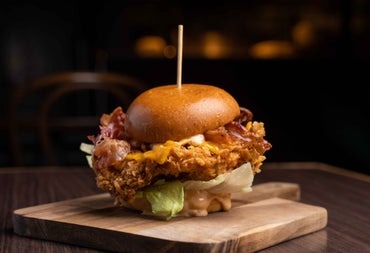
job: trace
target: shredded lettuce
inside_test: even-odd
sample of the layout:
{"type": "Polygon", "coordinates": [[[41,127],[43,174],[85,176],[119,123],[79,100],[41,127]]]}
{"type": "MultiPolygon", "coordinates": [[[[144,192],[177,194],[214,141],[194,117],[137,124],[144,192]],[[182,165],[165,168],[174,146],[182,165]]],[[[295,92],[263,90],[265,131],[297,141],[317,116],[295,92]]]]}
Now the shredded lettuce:
{"type": "Polygon", "coordinates": [[[93,150],[94,146],[93,144],[89,144],[85,143],[82,142],[80,145],[80,150],[86,153],[91,155],[93,150]]]}
{"type": "Polygon", "coordinates": [[[212,193],[224,193],[226,192],[230,193],[242,191],[247,191],[251,190],[251,186],[254,178],[254,174],[251,167],[251,163],[246,163],[241,166],[231,171],[232,172],[222,174],[211,180],[207,181],[200,181],[190,180],[182,183],[185,189],[202,190],[206,190],[212,193]]]}
{"type": "Polygon", "coordinates": [[[88,164],[90,168],[93,168],[92,161],[92,155],[87,155],[85,156],[88,164]]]}
{"type": "Polygon", "coordinates": [[[80,146],[80,150],[85,153],[89,155],[86,155],[86,159],[88,164],[91,169],[92,167],[92,154],[94,146],[93,144],[81,143],[80,146]]]}

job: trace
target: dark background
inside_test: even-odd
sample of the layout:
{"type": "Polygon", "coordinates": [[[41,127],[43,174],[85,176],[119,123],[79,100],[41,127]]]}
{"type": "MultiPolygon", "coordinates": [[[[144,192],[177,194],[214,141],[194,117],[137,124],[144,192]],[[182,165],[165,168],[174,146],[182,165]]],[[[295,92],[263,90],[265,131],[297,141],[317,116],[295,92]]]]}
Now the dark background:
{"type": "MultiPolygon", "coordinates": [[[[143,36],[161,36],[167,44],[176,46],[177,24],[184,24],[183,83],[200,83],[216,85],[229,91],[238,101],[240,105],[249,108],[254,114],[254,119],[265,123],[267,138],[274,146],[266,155],[269,162],[300,161],[315,161],[327,163],[355,171],[369,173],[370,163],[370,102],[369,74],[370,48],[370,2],[363,0],[296,1],[292,0],[266,1],[200,1],[195,4],[167,1],[108,1],[93,3],[82,1],[67,2],[15,1],[2,3],[0,10],[0,102],[1,123],[0,166],[12,166],[7,140],[7,111],[9,100],[14,90],[45,74],[68,70],[110,71],[132,75],[154,86],[176,82],[177,59],[154,55],[142,55],[134,45],[143,36]],[[202,49],[208,31],[220,33],[229,53],[216,57],[209,56],[202,49]],[[252,50],[258,43],[265,42],[285,42],[293,52],[281,53],[285,50],[273,44],[278,53],[263,57],[254,54],[252,50]]],[[[86,163],[83,158],[69,161],[74,164],[86,163]]],[[[78,143],[85,139],[77,139],[78,143]]],[[[80,154],[77,146],[76,154],[80,154]]]]}

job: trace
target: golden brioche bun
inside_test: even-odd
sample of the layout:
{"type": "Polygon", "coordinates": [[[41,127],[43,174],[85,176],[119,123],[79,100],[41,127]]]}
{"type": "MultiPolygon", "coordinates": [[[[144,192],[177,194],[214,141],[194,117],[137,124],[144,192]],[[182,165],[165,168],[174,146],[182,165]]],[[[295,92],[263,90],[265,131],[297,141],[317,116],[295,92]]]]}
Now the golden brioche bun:
{"type": "Polygon", "coordinates": [[[153,143],[161,143],[170,140],[176,141],[220,127],[230,122],[240,114],[240,107],[234,98],[224,90],[214,86],[202,84],[182,84],[180,89],[175,85],[167,85],[155,87],[144,92],[137,97],[131,104],[127,110],[125,122],[125,129],[129,137],[142,142],[153,143]]]}

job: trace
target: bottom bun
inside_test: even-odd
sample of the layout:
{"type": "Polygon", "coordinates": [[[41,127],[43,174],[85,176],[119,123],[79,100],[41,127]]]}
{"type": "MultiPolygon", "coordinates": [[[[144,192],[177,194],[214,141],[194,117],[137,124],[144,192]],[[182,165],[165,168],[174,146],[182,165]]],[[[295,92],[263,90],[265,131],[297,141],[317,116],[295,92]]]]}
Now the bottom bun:
{"type": "MultiPolygon", "coordinates": [[[[221,211],[226,211],[231,209],[231,193],[216,194],[210,193],[205,190],[184,190],[184,208],[175,216],[207,216],[209,213],[221,211]]],[[[142,198],[136,198],[132,201],[130,203],[126,202],[122,202],[125,207],[136,210],[142,211],[143,214],[150,215],[157,215],[152,213],[151,203],[144,197],[142,198]]],[[[156,216],[161,216],[160,214],[156,216]]]]}

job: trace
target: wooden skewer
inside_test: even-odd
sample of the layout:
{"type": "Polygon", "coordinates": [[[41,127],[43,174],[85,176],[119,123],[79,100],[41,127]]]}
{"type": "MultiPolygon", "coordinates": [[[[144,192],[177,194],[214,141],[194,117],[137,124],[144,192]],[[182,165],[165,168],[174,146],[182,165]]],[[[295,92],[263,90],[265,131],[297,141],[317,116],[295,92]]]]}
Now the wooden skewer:
{"type": "Polygon", "coordinates": [[[178,52],[177,72],[177,86],[180,90],[181,89],[182,75],[182,63],[183,39],[183,25],[179,25],[178,28],[178,52]]]}

